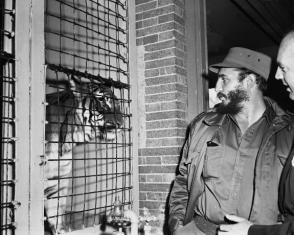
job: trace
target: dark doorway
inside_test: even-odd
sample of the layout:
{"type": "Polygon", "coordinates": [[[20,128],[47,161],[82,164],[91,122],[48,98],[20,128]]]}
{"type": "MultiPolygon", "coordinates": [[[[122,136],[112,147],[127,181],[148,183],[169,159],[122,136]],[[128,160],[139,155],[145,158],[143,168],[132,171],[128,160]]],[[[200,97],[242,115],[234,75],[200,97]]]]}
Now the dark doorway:
{"type": "MultiPolygon", "coordinates": [[[[294,28],[294,3],[290,0],[278,0],[274,1],[270,0],[221,0],[217,1],[213,0],[206,0],[207,30],[208,65],[222,60],[229,48],[237,46],[244,47],[262,52],[272,57],[273,59],[272,71],[269,80],[269,87],[266,95],[276,100],[281,107],[290,111],[294,112],[294,106],[281,82],[274,79],[276,68],[275,60],[279,44],[281,39],[286,32],[294,28]]],[[[212,88],[215,86],[215,82],[210,82],[209,87],[212,88]]],[[[216,79],[210,79],[210,81],[216,81],[216,79]]]]}

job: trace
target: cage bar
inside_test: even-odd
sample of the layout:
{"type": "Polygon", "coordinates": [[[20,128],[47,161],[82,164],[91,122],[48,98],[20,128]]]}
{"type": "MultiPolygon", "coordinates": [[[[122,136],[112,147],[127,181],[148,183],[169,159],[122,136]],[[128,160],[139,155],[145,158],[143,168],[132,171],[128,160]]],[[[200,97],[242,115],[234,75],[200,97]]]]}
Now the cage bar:
{"type": "Polygon", "coordinates": [[[14,38],[15,22],[15,2],[12,0],[4,0],[0,2],[0,73],[1,79],[0,88],[1,106],[0,110],[1,114],[1,143],[0,147],[1,151],[1,234],[14,234],[15,230],[15,209],[16,205],[15,198],[15,148],[16,144],[15,127],[15,50],[15,42],[14,38]]]}

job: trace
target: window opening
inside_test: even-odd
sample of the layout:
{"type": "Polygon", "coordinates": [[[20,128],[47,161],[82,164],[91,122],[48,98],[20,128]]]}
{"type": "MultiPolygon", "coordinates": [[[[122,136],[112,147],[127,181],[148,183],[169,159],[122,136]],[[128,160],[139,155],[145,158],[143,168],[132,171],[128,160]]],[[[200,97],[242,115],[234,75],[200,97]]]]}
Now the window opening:
{"type": "Polygon", "coordinates": [[[131,176],[132,176],[131,137],[130,88],[128,66],[128,42],[127,1],[97,0],[47,0],[45,12],[46,94],[46,118],[47,122],[45,128],[46,135],[45,154],[47,160],[45,166],[45,186],[44,190],[45,200],[45,230],[53,232],[66,232],[100,224],[105,215],[109,214],[116,200],[120,200],[124,207],[131,207],[132,203],[131,191],[132,187],[131,176]]]}

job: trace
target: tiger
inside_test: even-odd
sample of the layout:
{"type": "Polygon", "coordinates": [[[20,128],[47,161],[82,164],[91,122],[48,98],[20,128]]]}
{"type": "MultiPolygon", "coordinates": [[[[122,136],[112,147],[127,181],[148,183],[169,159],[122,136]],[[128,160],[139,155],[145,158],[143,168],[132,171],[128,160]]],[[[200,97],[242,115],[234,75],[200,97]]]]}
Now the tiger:
{"type": "Polygon", "coordinates": [[[65,220],[67,197],[69,189],[69,180],[72,170],[72,157],[73,150],[77,145],[91,141],[95,141],[98,139],[102,139],[110,141],[115,139],[117,132],[120,131],[123,121],[123,114],[118,100],[111,88],[105,85],[92,83],[82,84],[77,83],[75,79],[71,79],[65,89],[46,95],[47,108],[46,109],[46,118],[47,124],[45,127],[45,137],[46,141],[45,148],[45,168],[44,172],[45,180],[44,194],[45,196],[44,211],[45,215],[45,227],[52,234],[64,233],[66,230],[65,220]]]}

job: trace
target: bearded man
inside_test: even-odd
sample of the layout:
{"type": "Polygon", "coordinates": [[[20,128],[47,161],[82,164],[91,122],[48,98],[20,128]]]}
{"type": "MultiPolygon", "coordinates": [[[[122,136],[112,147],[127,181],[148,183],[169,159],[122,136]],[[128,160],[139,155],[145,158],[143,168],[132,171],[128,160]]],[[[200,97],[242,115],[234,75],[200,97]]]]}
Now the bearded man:
{"type": "Polygon", "coordinates": [[[218,74],[218,80],[215,88],[220,102],[212,109],[197,116],[188,126],[186,139],[181,154],[181,159],[178,170],[170,196],[169,205],[169,228],[173,234],[205,234],[210,235],[215,234],[219,224],[225,223],[225,214],[232,214],[247,218],[258,224],[270,224],[276,221],[279,213],[277,204],[278,197],[277,193],[280,174],[284,163],[290,151],[293,137],[293,131],[291,127],[291,118],[273,101],[263,95],[269,75],[271,63],[271,59],[262,53],[239,47],[230,48],[229,53],[221,63],[210,66],[210,70],[218,74]]]}

